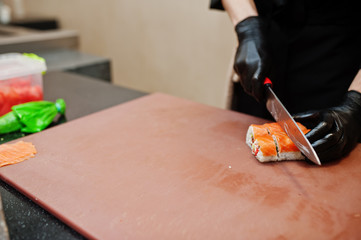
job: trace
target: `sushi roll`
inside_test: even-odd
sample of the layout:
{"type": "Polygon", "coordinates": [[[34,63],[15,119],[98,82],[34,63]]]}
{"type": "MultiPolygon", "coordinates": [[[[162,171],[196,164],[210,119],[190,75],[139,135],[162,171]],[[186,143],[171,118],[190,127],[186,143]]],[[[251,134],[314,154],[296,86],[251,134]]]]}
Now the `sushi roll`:
{"type": "Polygon", "coordinates": [[[272,135],[275,142],[278,156],[278,161],[289,160],[304,160],[305,158],[296,146],[292,141],[287,135],[285,132],[277,132],[272,135]]]}
{"type": "Polygon", "coordinates": [[[258,125],[252,124],[248,129],[246,136],[246,142],[249,147],[252,147],[252,145],[254,142],[256,138],[270,134],[267,132],[267,128],[266,128],[262,125],[258,125]]]}
{"type": "MultiPolygon", "coordinates": [[[[248,146],[252,149],[252,154],[261,162],[279,161],[288,160],[304,160],[305,158],[296,146],[283,130],[278,123],[267,123],[262,125],[256,125],[252,124],[248,129],[246,138],[246,142],[248,146]]],[[[301,124],[297,123],[299,127],[304,134],[308,132],[309,130],[301,124]]]]}
{"type": "MultiPolygon", "coordinates": [[[[280,125],[276,123],[271,123],[273,124],[265,124],[266,128],[267,127],[268,131],[273,138],[275,142],[277,151],[278,159],[278,161],[289,160],[304,160],[305,158],[301,153],[297,147],[283,130],[280,126],[280,125]]],[[[301,127],[305,128],[307,130],[304,126],[301,127]]]]}
{"type": "Polygon", "coordinates": [[[276,147],[274,140],[271,135],[267,134],[268,135],[261,136],[255,139],[255,140],[252,145],[251,150],[252,148],[252,153],[256,158],[258,160],[261,162],[264,162],[277,161],[278,159],[276,147]]]}

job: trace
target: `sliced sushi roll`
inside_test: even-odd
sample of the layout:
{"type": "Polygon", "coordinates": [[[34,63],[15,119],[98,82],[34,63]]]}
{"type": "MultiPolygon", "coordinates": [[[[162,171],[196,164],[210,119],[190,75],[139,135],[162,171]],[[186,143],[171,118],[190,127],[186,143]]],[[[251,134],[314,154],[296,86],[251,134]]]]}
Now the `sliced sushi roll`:
{"type": "Polygon", "coordinates": [[[263,136],[268,135],[267,128],[264,127],[264,125],[257,125],[253,124],[249,126],[246,136],[246,142],[249,147],[252,147],[252,145],[257,138],[263,136]]]}
{"type": "MultiPolygon", "coordinates": [[[[252,154],[261,162],[277,161],[290,160],[301,160],[305,159],[305,158],[296,146],[283,130],[278,123],[268,123],[261,125],[251,125],[247,131],[246,142],[252,149],[252,154]]],[[[311,130],[309,130],[301,124],[297,123],[299,127],[304,134],[311,130]]]]}
{"type": "Polygon", "coordinates": [[[272,135],[273,138],[275,142],[278,156],[278,161],[289,160],[304,160],[305,158],[296,146],[292,141],[287,135],[285,132],[277,132],[272,135]]]}
{"type": "Polygon", "coordinates": [[[277,161],[278,159],[275,141],[274,140],[271,135],[267,134],[268,135],[260,136],[255,139],[255,140],[252,145],[252,153],[260,162],[264,162],[277,161]]]}
{"type": "MultiPolygon", "coordinates": [[[[278,161],[289,160],[304,160],[305,158],[302,154],[297,147],[283,130],[280,125],[276,123],[271,123],[273,124],[265,124],[266,128],[267,126],[268,131],[272,136],[275,142],[278,156],[278,161]]],[[[305,133],[309,131],[306,127],[299,123],[297,123],[301,131],[305,133]]]]}

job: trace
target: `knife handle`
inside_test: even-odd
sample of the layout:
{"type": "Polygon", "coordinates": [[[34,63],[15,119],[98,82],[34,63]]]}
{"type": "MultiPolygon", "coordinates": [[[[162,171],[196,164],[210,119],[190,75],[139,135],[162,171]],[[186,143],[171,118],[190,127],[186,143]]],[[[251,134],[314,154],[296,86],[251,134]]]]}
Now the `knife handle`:
{"type": "Polygon", "coordinates": [[[264,83],[263,83],[265,87],[269,87],[272,88],[272,81],[268,78],[266,76],[264,83]]]}

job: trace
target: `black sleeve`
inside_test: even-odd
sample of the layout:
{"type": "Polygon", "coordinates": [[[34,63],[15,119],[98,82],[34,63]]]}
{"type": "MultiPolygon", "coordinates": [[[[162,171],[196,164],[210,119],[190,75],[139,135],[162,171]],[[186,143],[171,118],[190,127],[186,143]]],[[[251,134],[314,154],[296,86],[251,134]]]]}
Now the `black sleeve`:
{"type": "Polygon", "coordinates": [[[222,4],[221,0],[211,0],[210,4],[210,8],[215,9],[224,10],[224,8],[222,4]]]}

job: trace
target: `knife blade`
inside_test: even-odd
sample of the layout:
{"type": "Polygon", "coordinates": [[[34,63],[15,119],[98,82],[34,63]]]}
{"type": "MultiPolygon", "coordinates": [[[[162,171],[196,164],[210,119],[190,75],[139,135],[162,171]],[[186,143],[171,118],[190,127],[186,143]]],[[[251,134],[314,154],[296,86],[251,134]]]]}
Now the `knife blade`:
{"type": "Polygon", "coordinates": [[[273,91],[271,87],[272,83],[270,79],[266,78],[264,84],[266,88],[266,95],[267,99],[266,103],[266,107],[276,121],[286,133],[292,141],[298,148],[306,157],[317,165],[322,165],[314,149],[308,140],[298,126],[292,117],[284,106],[273,91]]]}

